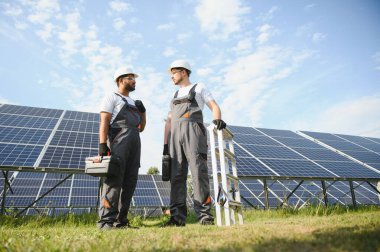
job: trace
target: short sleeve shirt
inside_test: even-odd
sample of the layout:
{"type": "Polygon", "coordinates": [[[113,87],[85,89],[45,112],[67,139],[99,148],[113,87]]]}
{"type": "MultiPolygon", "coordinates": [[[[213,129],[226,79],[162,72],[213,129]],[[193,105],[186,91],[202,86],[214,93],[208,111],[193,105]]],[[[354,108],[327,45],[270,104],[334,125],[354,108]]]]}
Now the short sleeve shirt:
{"type": "Polygon", "coordinates": [[[110,93],[110,94],[106,96],[103,100],[100,108],[100,112],[106,112],[112,114],[110,124],[112,124],[117,115],[120,111],[124,105],[125,103],[121,97],[119,95],[120,95],[125,98],[128,102],[128,104],[135,106],[135,101],[131,98],[120,94],[110,93]]]}
{"type": "MultiPolygon", "coordinates": [[[[201,83],[198,83],[195,89],[195,94],[196,92],[195,98],[197,102],[199,107],[203,110],[205,104],[206,104],[212,100],[214,100],[213,96],[212,95],[208,89],[201,83]]],[[[178,98],[184,97],[188,95],[190,90],[195,84],[191,84],[191,85],[184,87],[180,88],[178,91],[177,99],[178,98]]],[[[174,92],[173,96],[173,98],[175,94],[174,92]]]]}

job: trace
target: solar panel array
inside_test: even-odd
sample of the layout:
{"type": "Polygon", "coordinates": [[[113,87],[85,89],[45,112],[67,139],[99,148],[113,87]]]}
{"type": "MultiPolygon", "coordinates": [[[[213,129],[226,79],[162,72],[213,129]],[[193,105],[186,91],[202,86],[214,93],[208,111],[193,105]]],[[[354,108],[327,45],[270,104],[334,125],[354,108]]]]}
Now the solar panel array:
{"type": "Polygon", "coordinates": [[[367,168],[359,163],[352,160],[318,144],[291,131],[287,130],[281,130],[245,127],[229,126],[234,135],[235,151],[239,176],[258,176],[256,175],[307,178],[316,178],[339,179],[351,178],[360,179],[376,179],[380,178],[380,173],[367,168]]]}
{"type": "Polygon", "coordinates": [[[17,167],[27,169],[45,169],[73,171],[83,169],[85,157],[97,155],[98,143],[99,115],[95,113],[90,113],[42,108],[36,108],[21,106],[4,104],[0,106],[0,156],[3,157],[0,161],[0,167],[17,167]]]}
{"type": "MultiPolygon", "coordinates": [[[[94,208],[97,206],[99,186],[99,178],[83,174],[73,174],[72,176],[36,203],[32,208],[94,208]]],[[[9,176],[12,190],[7,190],[6,195],[5,206],[13,208],[22,208],[29,205],[50,189],[70,174],[56,173],[24,172],[17,172],[9,176]]],[[[135,193],[132,200],[132,207],[146,207],[169,206],[169,196],[170,186],[169,182],[163,182],[160,175],[139,175],[135,193]]],[[[4,179],[1,175],[0,183],[4,184],[4,179]]],[[[1,187],[0,194],[3,194],[1,187]]]]}
{"type": "MultiPolygon", "coordinates": [[[[75,174],[38,202],[25,213],[28,214],[34,214],[43,212],[56,215],[69,212],[78,213],[93,211],[96,209],[98,197],[99,181],[97,178],[81,174],[75,174]]],[[[30,204],[45,192],[69,174],[43,173],[20,172],[13,174],[16,176],[10,176],[13,193],[9,190],[7,191],[5,205],[8,208],[16,208],[20,210],[30,204]]],[[[169,198],[170,186],[168,182],[163,182],[160,175],[139,175],[137,187],[132,200],[132,208],[148,208],[153,209],[159,207],[165,207],[169,206],[169,198]]],[[[323,203],[321,181],[306,181],[299,188],[290,198],[285,201],[287,205],[302,207],[309,204],[319,204],[323,203]]],[[[263,181],[259,179],[241,178],[240,185],[240,193],[244,197],[243,204],[247,207],[266,208],[266,202],[263,181]]],[[[299,181],[291,180],[278,181],[268,180],[267,183],[268,189],[269,207],[275,208],[281,205],[291,191],[298,185],[299,181]]],[[[337,203],[345,205],[352,205],[352,200],[349,185],[347,181],[338,181],[334,182],[326,182],[329,203],[333,204],[337,203]]],[[[376,192],[365,182],[354,182],[356,200],[358,204],[379,204],[379,198],[376,192]]],[[[188,204],[192,205],[190,194],[188,204]]],[[[0,174],[0,182],[3,180],[0,174]]],[[[213,190],[210,195],[214,195],[213,190]]]]}
{"type": "MultiPolygon", "coordinates": [[[[263,206],[265,202],[262,178],[266,178],[269,189],[269,206],[277,206],[298,184],[300,179],[309,179],[288,200],[288,204],[297,205],[321,202],[321,179],[340,180],[345,179],[356,180],[357,202],[379,204],[377,192],[362,180],[380,180],[380,139],[374,138],[302,131],[298,134],[291,131],[248,127],[228,126],[234,135],[234,143],[238,174],[242,179],[240,189],[246,205],[263,206]],[[342,154],[337,153],[334,149],[339,150],[342,154]],[[315,138],[321,143],[315,143],[315,138]]],[[[3,104],[0,108],[0,169],[23,170],[24,172],[10,172],[13,194],[8,190],[5,204],[9,207],[22,207],[28,205],[64,178],[70,173],[83,173],[85,157],[97,155],[98,143],[99,114],[3,104]],[[50,173],[37,173],[25,172],[32,169],[50,173]]],[[[65,208],[74,208],[78,211],[96,207],[98,199],[97,195],[99,183],[98,179],[82,174],[75,174],[61,185],[35,204],[36,208],[52,207],[58,212],[65,208]]],[[[140,175],[132,204],[134,206],[155,207],[169,205],[170,191],[169,183],[161,181],[160,176],[140,175]]],[[[347,204],[352,201],[347,181],[335,182],[326,182],[331,202],[347,204]]],[[[4,180],[0,174],[0,184],[2,192],[4,180]]],[[[36,209],[30,209],[28,213],[33,213],[36,209]]],[[[211,163],[208,168],[211,174],[211,163]]],[[[187,203],[191,204],[190,196],[187,203]]],[[[368,182],[375,186],[374,182],[368,182]]]]}
{"type": "Polygon", "coordinates": [[[371,138],[338,134],[322,133],[317,132],[301,131],[306,135],[323,143],[334,149],[338,150],[345,154],[370,166],[380,172],[380,139],[376,138],[371,138]]]}

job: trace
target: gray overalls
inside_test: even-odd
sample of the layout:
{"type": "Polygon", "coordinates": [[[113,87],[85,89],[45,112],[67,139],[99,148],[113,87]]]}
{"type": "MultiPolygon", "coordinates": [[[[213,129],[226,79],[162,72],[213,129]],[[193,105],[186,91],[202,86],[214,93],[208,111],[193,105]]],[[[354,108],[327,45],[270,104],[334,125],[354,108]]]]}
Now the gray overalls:
{"type": "Polygon", "coordinates": [[[203,124],[203,116],[202,111],[195,98],[195,84],[191,89],[186,97],[178,98],[178,90],[171,102],[171,113],[172,117],[171,122],[170,155],[172,157],[171,168],[171,180],[170,209],[171,215],[176,221],[184,223],[186,219],[187,215],[186,199],[187,193],[186,183],[189,165],[192,176],[194,197],[194,209],[200,222],[203,218],[214,219],[210,213],[211,203],[207,162],[207,135],[206,130],[203,124]]]}
{"type": "Polygon", "coordinates": [[[111,159],[115,159],[119,167],[119,175],[106,177],[104,180],[102,192],[101,196],[99,214],[100,218],[99,225],[106,223],[113,224],[114,222],[122,224],[127,223],[127,216],[132,198],[137,182],[140,163],[141,145],[138,126],[141,121],[141,116],[136,107],[129,105],[125,98],[115,93],[122,98],[125,103],[113,122],[110,126],[108,135],[108,139],[111,151],[111,159]]]}

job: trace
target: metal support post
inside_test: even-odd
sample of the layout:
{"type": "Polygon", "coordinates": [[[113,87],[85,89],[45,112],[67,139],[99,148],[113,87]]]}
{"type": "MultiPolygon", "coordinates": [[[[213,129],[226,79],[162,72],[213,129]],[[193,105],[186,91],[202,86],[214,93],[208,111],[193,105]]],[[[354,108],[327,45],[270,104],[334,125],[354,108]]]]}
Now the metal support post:
{"type": "Polygon", "coordinates": [[[322,189],[323,193],[323,198],[325,206],[327,207],[328,204],[327,191],[326,187],[325,182],[324,180],[321,180],[322,189]]]}
{"type": "Polygon", "coordinates": [[[349,183],[351,194],[353,206],[355,209],[357,205],[356,204],[355,192],[354,191],[353,182],[351,181],[349,181],[349,183]]]}
{"type": "Polygon", "coordinates": [[[263,179],[264,186],[265,202],[265,206],[266,210],[269,210],[269,195],[268,190],[267,183],[266,179],[263,179]]]}
{"type": "Polygon", "coordinates": [[[8,171],[4,172],[5,171],[1,171],[3,172],[4,180],[3,191],[1,207],[1,214],[5,214],[5,205],[6,195],[8,184],[8,171]]]}

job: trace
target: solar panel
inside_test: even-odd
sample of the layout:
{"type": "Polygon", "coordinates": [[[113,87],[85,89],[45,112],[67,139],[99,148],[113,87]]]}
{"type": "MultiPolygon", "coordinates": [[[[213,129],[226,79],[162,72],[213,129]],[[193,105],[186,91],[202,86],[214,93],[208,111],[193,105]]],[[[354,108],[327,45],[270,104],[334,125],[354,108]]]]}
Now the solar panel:
{"type": "Polygon", "coordinates": [[[163,205],[165,206],[169,206],[170,204],[170,182],[166,181],[162,181],[161,176],[162,175],[153,175],[153,178],[155,182],[160,196],[162,200],[163,205]]]}
{"type": "MultiPolygon", "coordinates": [[[[315,177],[319,177],[334,178],[336,175],[311,161],[290,148],[284,144],[278,141],[278,139],[287,139],[288,142],[294,139],[293,145],[297,144],[302,138],[293,132],[284,130],[256,129],[249,131],[252,132],[259,132],[254,134],[241,134],[239,128],[235,126],[232,131],[234,135],[234,141],[239,148],[237,153],[241,153],[241,149],[248,153],[250,158],[246,155],[242,156],[237,156],[237,160],[238,176],[255,176],[262,175],[279,176],[302,177],[308,178],[315,177]]],[[[312,147],[314,144],[310,140],[312,147]]],[[[246,128],[243,131],[248,132],[246,128]]]]}
{"type": "MultiPolygon", "coordinates": [[[[86,207],[95,208],[98,200],[99,178],[93,177],[83,174],[73,174],[72,176],[36,203],[33,207],[40,208],[57,208],[68,207],[81,208],[86,207]]],[[[13,190],[13,194],[8,189],[5,204],[8,207],[26,207],[69,175],[70,174],[54,173],[21,172],[17,172],[15,178],[11,181],[11,186],[13,190]]],[[[161,175],[139,175],[139,179],[137,185],[133,198],[133,202],[131,206],[140,207],[147,207],[168,206],[170,197],[170,183],[161,181],[161,175]]],[[[34,212],[29,209],[27,214],[31,214],[34,212]]]]}
{"type": "Polygon", "coordinates": [[[370,140],[376,143],[380,144],[380,139],[378,138],[369,137],[365,137],[365,138],[370,140]]]}
{"type": "Polygon", "coordinates": [[[54,168],[63,169],[67,168],[78,169],[84,169],[84,161],[86,157],[93,156],[97,155],[98,150],[92,149],[77,148],[49,146],[47,149],[45,154],[39,164],[39,167],[46,168],[54,168]]]}
{"type": "Polygon", "coordinates": [[[9,143],[9,142],[16,143],[42,145],[46,142],[48,138],[51,133],[51,130],[45,130],[47,129],[39,130],[41,129],[19,128],[15,128],[0,126],[0,142],[9,143]]]}
{"type": "Polygon", "coordinates": [[[33,167],[38,157],[42,150],[43,146],[33,145],[14,144],[8,143],[9,144],[0,143],[0,156],[2,157],[0,160],[0,166],[5,167],[33,167]]]}
{"type": "Polygon", "coordinates": [[[157,188],[153,179],[152,175],[139,175],[139,177],[137,183],[136,190],[133,198],[134,204],[134,206],[162,206],[162,201],[161,203],[157,188]]]}
{"type": "Polygon", "coordinates": [[[54,170],[64,170],[83,169],[85,157],[97,155],[98,149],[99,114],[91,113],[50,109],[11,105],[4,104],[0,108],[0,155],[5,158],[0,160],[0,166],[8,167],[45,169],[46,168],[54,170]]]}
{"type": "Polygon", "coordinates": [[[277,174],[269,169],[262,163],[259,162],[256,158],[250,157],[236,157],[236,161],[237,171],[239,176],[248,176],[252,175],[265,176],[276,176],[277,174]]]}
{"type": "MultiPolygon", "coordinates": [[[[380,172],[379,174],[369,169],[364,166],[353,161],[333,151],[315,143],[309,140],[311,148],[304,144],[297,146],[298,141],[300,137],[296,133],[285,130],[278,130],[258,129],[269,136],[274,138],[278,141],[286,146],[286,148],[300,154],[308,160],[312,161],[313,165],[303,162],[288,161],[280,163],[268,161],[272,167],[278,167],[282,165],[284,167],[290,167],[286,171],[291,174],[295,169],[305,177],[307,173],[322,177],[327,176],[329,177],[334,176],[344,178],[380,178],[380,172]],[[292,144],[292,147],[285,145],[290,142],[289,138],[298,140],[292,144]],[[305,168],[301,169],[303,165],[305,168]],[[301,168],[297,167],[301,165],[301,168]]],[[[333,135],[331,136],[325,137],[326,139],[339,138],[333,135]]],[[[324,140],[331,142],[339,142],[335,140],[324,140]]],[[[294,173],[292,176],[296,176],[294,173]]]]}
{"type": "Polygon", "coordinates": [[[33,116],[46,117],[59,118],[64,110],[41,108],[39,108],[22,106],[16,105],[2,104],[2,106],[0,106],[0,113],[4,114],[17,115],[24,115],[33,116]]]}
{"type": "MultiPolygon", "coordinates": [[[[83,172],[85,157],[97,155],[98,148],[99,114],[83,112],[21,106],[2,104],[0,109],[0,168],[23,170],[49,171],[50,173],[15,172],[12,178],[12,185],[15,189],[12,195],[8,189],[6,204],[20,207],[28,205],[68,175],[53,172],[83,172]]],[[[313,133],[314,137],[332,147],[328,148],[291,131],[248,127],[228,126],[234,135],[235,152],[239,177],[285,177],[289,178],[293,177],[311,179],[315,178],[338,179],[380,179],[379,173],[332,151],[331,148],[335,148],[354,158],[380,170],[379,138],[375,138],[323,133],[313,133]]],[[[76,207],[82,211],[84,207],[95,208],[98,201],[99,179],[82,174],[75,174],[35,205],[39,207],[59,208],[63,212],[65,207],[76,207]]],[[[140,175],[133,201],[133,206],[153,207],[169,205],[170,195],[170,182],[161,182],[161,175],[140,175]]],[[[278,182],[268,180],[272,187],[272,191],[269,196],[271,204],[278,204],[283,196],[298,184],[293,180],[278,182]]],[[[256,198],[251,194],[255,191],[245,186],[240,190],[256,205],[262,205],[262,182],[252,178],[251,184],[256,186],[256,192],[261,191],[256,198]]],[[[373,194],[373,188],[360,184],[359,202],[376,202],[376,196],[368,196],[368,191],[373,194]]],[[[310,195],[321,189],[317,182],[301,186],[301,192],[310,195]]],[[[303,196],[296,192],[294,197],[289,198],[289,202],[295,204],[308,202],[303,196]]],[[[347,189],[347,183],[337,187],[347,189]]],[[[4,179],[0,179],[0,185],[4,185],[4,179]]],[[[339,195],[333,198],[339,203],[339,195]]],[[[208,158],[209,166],[211,172],[210,158],[208,158]]],[[[192,199],[188,198],[190,204],[192,199]]]]}
{"type": "Polygon", "coordinates": [[[5,114],[0,114],[0,118],[1,126],[10,127],[20,127],[24,128],[43,129],[53,129],[56,124],[57,124],[58,120],[59,119],[53,118],[44,117],[30,116],[17,115],[5,114]]]}
{"type": "Polygon", "coordinates": [[[365,139],[367,138],[357,136],[341,135],[335,135],[327,133],[314,132],[306,131],[300,131],[304,134],[310,137],[319,141],[328,146],[332,149],[335,149],[349,156],[370,166],[380,172],[380,153],[376,153],[377,147],[378,149],[376,141],[365,139]]]}

